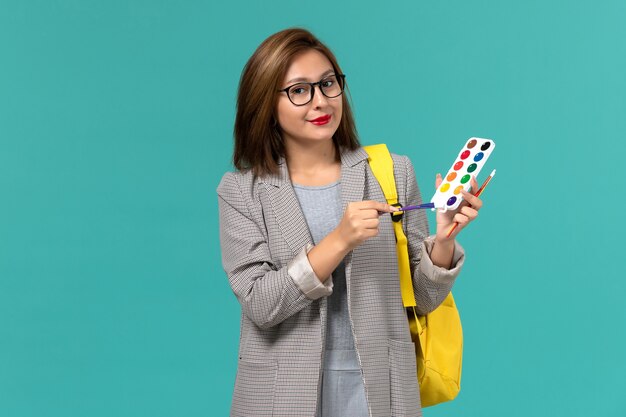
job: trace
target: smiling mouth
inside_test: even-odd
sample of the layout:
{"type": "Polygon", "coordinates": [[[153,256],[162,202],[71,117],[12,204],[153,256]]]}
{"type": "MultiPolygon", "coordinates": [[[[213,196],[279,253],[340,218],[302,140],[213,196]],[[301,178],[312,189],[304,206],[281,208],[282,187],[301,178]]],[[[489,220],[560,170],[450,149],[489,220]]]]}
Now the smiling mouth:
{"type": "Polygon", "coordinates": [[[325,124],[329,122],[331,118],[331,115],[327,115],[327,116],[320,117],[316,119],[312,120],[309,121],[314,124],[319,125],[325,124]]]}

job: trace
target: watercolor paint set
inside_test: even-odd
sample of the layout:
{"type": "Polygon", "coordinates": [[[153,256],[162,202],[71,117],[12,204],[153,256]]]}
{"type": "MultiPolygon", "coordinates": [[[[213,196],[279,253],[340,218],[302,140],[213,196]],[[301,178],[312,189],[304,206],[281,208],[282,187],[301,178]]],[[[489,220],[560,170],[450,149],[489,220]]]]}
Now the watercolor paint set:
{"type": "Polygon", "coordinates": [[[431,199],[435,209],[439,209],[444,211],[457,209],[463,199],[461,192],[463,188],[466,192],[471,187],[470,180],[472,175],[477,177],[484,165],[495,148],[495,142],[490,139],[471,137],[462,148],[452,166],[444,177],[442,182],[431,199]]]}

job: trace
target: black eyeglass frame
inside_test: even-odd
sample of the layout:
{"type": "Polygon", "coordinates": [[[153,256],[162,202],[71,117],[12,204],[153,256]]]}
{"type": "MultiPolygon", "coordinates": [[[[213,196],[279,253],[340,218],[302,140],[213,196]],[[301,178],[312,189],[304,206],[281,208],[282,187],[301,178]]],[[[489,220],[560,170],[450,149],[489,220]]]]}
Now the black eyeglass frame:
{"type": "Polygon", "coordinates": [[[315,86],[317,85],[324,96],[328,98],[335,98],[340,96],[343,94],[345,87],[345,74],[334,74],[338,81],[340,85],[341,91],[338,95],[332,97],[327,95],[324,91],[322,87],[322,82],[326,81],[327,77],[317,82],[310,83],[308,82],[299,82],[291,85],[283,89],[277,90],[279,92],[285,92],[288,98],[294,106],[303,106],[309,104],[313,100],[315,91],[315,86]],[[300,104],[295,104],[289,95],[289,89],[297,85],[301,85],[303,84],[311,86],[311,90],[310,99],[306,103],[300,104]]]}

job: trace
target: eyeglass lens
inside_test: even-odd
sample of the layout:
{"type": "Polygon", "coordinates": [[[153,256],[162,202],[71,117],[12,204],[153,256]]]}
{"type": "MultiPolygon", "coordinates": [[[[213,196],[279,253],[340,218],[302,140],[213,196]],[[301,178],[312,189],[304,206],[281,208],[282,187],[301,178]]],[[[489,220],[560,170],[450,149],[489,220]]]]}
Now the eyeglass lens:
{"type": "MultiPolygon", "coordinates": [[[[311,101],[313,94],[313,89],[314,87],[308,84],[296,84],[289,89],[288,93],[291,100],[295,105],[303,105],[311,101]]],[[[320,88],[324,95],[329,98],[333,98],[341,95],[342,91],[341,79],[338,79],[334,74],[325,78],[321,81],[320,88]]]]}

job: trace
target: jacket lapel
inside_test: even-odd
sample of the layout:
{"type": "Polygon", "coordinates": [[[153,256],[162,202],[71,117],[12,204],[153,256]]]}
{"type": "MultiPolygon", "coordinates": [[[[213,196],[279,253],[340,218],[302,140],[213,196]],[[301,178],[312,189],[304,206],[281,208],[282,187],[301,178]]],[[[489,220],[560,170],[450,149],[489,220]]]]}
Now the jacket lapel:
{"type": "MultiPolygon", "coordinates": [[[[264,183],[275,215],[283,236],[289,245],[294,255],[298,253],[307,243],[313,244],[313,240],[290,179],[287,165],[285,160],[282,156],[278,162],[279,170],[278,174],[268,175],[258,181],[264,183]]],[[[346,208],[349,202],[363,201],[366,168],[367,164],[367,152],[360,148],[354,151],[344,149],[341,154],[341,193],[342,213],[346,208]]]]}
{"type": "Polygon", "coordinates": [[[342,212],[345,212],[346,207],[350,202],[363,201],[366,167],[367,153],[361,148],[354,151],[344,151],[342,154],[341,191],[342,212]]]}
{"type": "Polygon", "coordinates": [[[313,244],[313,240],[290,179],[287,165],[285,160],[282,157],[279,162],[279,173],[274,175],[269,175],[262,180],[265,184],[269,199],[273,211],[282,234],[293,252],[294,256],[308,243],[313,244]]]}

